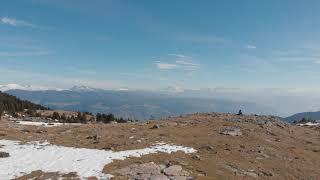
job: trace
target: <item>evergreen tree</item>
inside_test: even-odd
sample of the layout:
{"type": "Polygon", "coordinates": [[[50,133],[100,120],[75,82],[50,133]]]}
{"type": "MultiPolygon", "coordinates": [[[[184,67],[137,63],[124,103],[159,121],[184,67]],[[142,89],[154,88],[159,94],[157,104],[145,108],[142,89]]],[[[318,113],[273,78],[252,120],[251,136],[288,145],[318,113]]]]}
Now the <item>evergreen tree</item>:
{"type": "Polygon", "coordinates": [[[34,112],[37,110],[47,110],[49,109],[40,105],[35,104],[28,101],[21,100],[15,97],[16,96],[9,95],[5,93],[0,92],[0,110],[2,111],[6,111],[10,114],[12,114],[16,112],[21,112],[25,110],[23,109],[27,109],[34,112]]]}
{"type": "Polygon", "coordinates": [[[60,120],[61,119],[59,113],[57,112],[53,112],[52,117],[52,119],[55,119],[60,120]]]}
{"type": "Polygon", "coordinates": [[[67,117],[65,113],[63,113],[61,117],[63,123],[66,123],[67,119],[67,117]]]}

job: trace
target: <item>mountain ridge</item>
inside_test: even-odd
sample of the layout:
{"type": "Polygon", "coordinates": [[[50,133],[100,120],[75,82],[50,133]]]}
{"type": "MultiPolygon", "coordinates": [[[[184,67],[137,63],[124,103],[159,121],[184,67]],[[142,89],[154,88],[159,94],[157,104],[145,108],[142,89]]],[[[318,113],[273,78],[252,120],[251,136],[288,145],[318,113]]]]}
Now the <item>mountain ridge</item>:
{"type": "Polygon", "coordinates": [[[320,111],[317,111],[313,112],[303,112],[297,113],[291,116],[284,118],[284,120],[291,123],[295,121],[297,122],[303,119],[303,118],[313,120],[320,120],[320,111]]]}
{"type": "Polygon", "coordinates": [[[175,94],[170,94],[154,92],[136,91],[115,91],[111,90],[97,91],[70,91],[66,90],[62,91],[35,91],[13,90],[8,91],[8,93],[30,101],[44,105],[54,109],[59,109],[75,111],[87,111],[95,113],[111,113],[118,117],[133,119],[146,120],[150,118],[159,118],[171,116],[176,116],[198,112],[236,112],[242,107],[245,113],[258,114],[273,114],[277,113],[274,109],[250,102],[240,101],[235,101],[216,98],[200,98],[179,96],[175,94]]]}
{"type": "Polygon", "coordinates": [[[22,100],[16,97],[0,91],[0,116],[4,110],[10,113],[14,113],[18,111],[24,111],[25,109],[32,110],[45,110],[49,109],[45,107],[38,104],[36,104],[26,100],[22,100]]]}

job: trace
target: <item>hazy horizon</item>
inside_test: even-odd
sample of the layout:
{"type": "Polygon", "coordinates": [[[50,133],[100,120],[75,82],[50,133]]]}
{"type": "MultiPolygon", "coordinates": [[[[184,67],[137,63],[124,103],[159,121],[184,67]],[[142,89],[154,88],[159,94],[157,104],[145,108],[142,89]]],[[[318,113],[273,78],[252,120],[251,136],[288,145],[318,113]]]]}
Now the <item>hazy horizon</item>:
{"type": "Polygon", "coordinates": [[[16,84],[36,89],[69,89],[73,86],[86,86],[94,88],[112,90],[133,90],[177,93],[188,96],[231,99],[231,100],[248,101],[271,107],[279,110],[279,115],[289,115],[296,112],[320,110],[320,84],[320,52],[320,32],[319,13],[320,1],[312,0],[305,2],[296,0],[270,1],[255,1],[251,0],[235,1],[168,1],[97,0],[93,1],[85,0],[21,0],[2,1],[0,8],[0,85],[16,84]]]}

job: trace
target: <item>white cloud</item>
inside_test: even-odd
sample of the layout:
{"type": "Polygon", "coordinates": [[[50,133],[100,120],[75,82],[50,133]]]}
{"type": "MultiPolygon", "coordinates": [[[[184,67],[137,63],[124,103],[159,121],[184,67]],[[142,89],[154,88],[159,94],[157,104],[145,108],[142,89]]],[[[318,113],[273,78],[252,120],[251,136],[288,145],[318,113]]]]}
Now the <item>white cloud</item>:
{"type": "Polygon", "coordinates": [[[35,25],[25,21],[19,20],[13,18],[7,17],[0,17],[0,24],[2,24],[14,26],[20,26],[31,27],[35,27],[35,25]]]}
{"type": "Polygon", "coordinates": [[[171,53],[167,55],[170,56],[174,56],[180,58],[191,58],[191,57],[181,54],[180,54],[171,53]]]}
{"type": "Polygon", "coordinates": [[[168,54],[168,56],[174,56],[174,59],[169,60],[172,61],[174,60],[174,62],[168,63],[166,62],[164,63],[160,61],[156,61],[155,63],[158,69],[164,70],[168,70],[177,69],[188,71],[192,71],[200,68],[200,64],[194,63],[193,59],[192,57],[181,54],[177,54],[171,53],[172,54],[168,54]]]}
{"type": "Polygon", "coordinates": [[[200,64],[195,63],[191,60],[176,60],[176,64],[184,65],[193,66],[200,66],[200,64]]]}
{"type": "Polygon", "coordinates": [[[272,60],[276,62],[281,62],[300,63],[320,63],[320,56],[319,51],[311,49],[307,49],[304,47],[300,48],[295,48],[288,50],[283,51],[278,51],[274,52],[274,54],[272,60]]]}
{"type": "Polygon", "coordinates": [[[163,70],[169,70],[177,68],[177,65],[175,64],[165,63],[157,62],[155,63],[158,69],[163,70]]]}
{"type": "Polygon", "coordinates": [[[256,49],[257,47],[256,46],[251,44],[247,44],[245,48],[250,49],[256,49]]]}

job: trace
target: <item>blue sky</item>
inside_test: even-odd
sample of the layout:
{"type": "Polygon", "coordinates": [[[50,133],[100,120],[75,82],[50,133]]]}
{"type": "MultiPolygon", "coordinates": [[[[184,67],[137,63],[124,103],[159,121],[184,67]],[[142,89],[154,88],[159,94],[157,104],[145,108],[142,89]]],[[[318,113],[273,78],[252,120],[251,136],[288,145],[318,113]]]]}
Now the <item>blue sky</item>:
{"type": "Polygon", "coordinates": [[[320,89],[320,10],[320,1],[316,0],[301,1],[297,0],[270,0],[266,1],[248,0],[237,1],[233,0],[208,1],[184,0],[164,0],[160,1],[140,0],[134,1],[106,0],[2,0],[0,7],[0,84],[13,83],[66,88],[75,85],[85,85],[103,88],[120,88],[157,89],[171,86],[192,89],[220,87],[253,88],[289,88],[320,89]]]}

